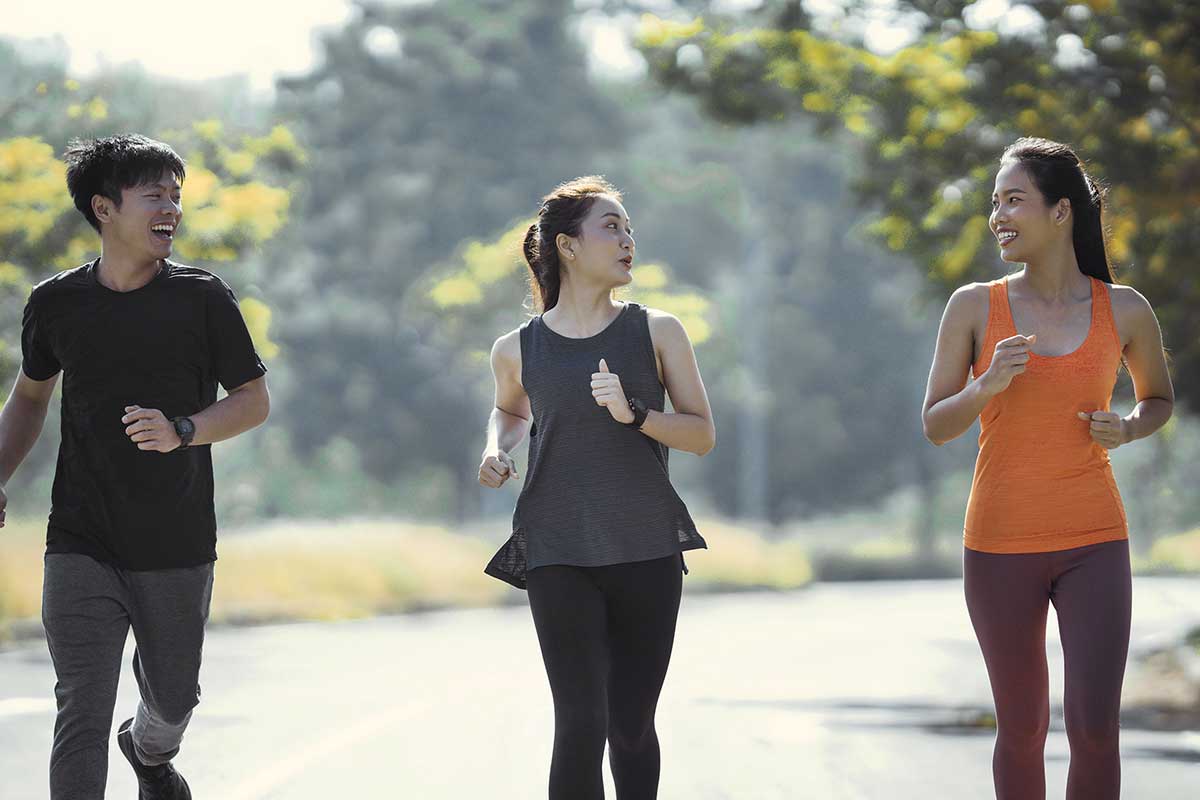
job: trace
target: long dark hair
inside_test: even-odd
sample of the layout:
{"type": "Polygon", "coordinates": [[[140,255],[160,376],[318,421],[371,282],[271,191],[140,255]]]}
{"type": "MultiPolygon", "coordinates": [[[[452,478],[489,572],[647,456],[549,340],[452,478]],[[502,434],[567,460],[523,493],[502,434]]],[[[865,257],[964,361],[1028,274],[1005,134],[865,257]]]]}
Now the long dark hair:
{"type": "Polygon", "coordinates": [[[1069,200],[1072,211],[1072,235],[1075,254],[1081,272],[1110,284],[1113,283],[1112,269],[1106,251],[1102,218],[1104,188],[1089,176],[1081,160],[1068,145],[1041,138],[1022,137],[1006,148],[1001,158],[1001,164],[1019,163],[1027,170],[1048,204],[1053,204],[1065,197],[1069,200]]]}
{"type": "Polygon", "coordinates": [[[530,286],[535,308],[540,312],[545,312],[557,305],[561,284],[561,265],[556,241],[557,235],[578,236],[582,223],[598,196],[608,196],[620,202],[621,194],[601,176],[583,176],[561,184],[543,198],[535,223],[529,227],[524,238],[523,253],[530,270],[530,286]]]}

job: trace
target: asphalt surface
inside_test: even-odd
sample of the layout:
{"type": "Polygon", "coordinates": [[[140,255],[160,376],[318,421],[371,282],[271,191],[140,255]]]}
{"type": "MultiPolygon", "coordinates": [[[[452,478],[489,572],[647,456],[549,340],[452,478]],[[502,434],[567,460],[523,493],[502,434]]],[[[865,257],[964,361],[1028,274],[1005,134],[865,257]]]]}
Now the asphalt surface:
{"type": "MultiPolygon", "coordinates": [[[[657,717],[664,765],[659,798],[705,800],[991,798],[991,731],[971,724],[991,707],[986,675],[963,605],[959,581],[821,585],[796,593],[685,597],[672,666],[657,717]]],[[[177,763],[199,800],[326,800],[357,797],[435,800],[527,800],[545,797],[552,728],[550,697],[528,609],[516,608],[436,613],[335,624],[302,624],[210,631],[205,650],[203,697],[177,763]]],[[[43,642],[0,652],[0,799],[31,800],[46,798],[46,765],[54,716],[52,670],[43,642]]],[[[1128,729],[1123,732],[1124,799],[1194,798],[1200,786],[1200,732],[1159,733],[1128,729]]],[[[1200,580],[1135,579],[1133,651],[1145,650],[1200,622],[1200,580]]],[[[1068,753],[1061,722],[1061,657],[1051,620],[1050,654],[1055,715],[1047,751],[1048,797],[1063,797],[1068,753]]],[[[108,798],[136,798],[133,776],[113,746],[108,798]]],[[[131,640],[114,725],[132,714],[137,690],[128,667],[131,640]]]]}

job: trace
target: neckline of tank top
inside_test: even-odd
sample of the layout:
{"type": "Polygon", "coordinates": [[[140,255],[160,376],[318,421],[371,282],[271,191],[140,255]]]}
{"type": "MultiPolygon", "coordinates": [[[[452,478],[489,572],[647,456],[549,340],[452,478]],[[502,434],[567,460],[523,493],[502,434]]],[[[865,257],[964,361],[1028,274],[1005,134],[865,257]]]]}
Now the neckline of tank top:
{"type": "MultiPolygon", "coordinates": [[[[1075,349],[1065,354],[1053,355],[1045,355],[1037,353],[1030,349],[1030,356],[1042,360],[1050,361],[1069,358],[1080,354],[1094,337],[1098,318],[1098,290],[1097,283],[1102,283],[1095,278],[1088,276],[1091,295],[1091,302],[1089,326],[1084,339],[1075,349]]],[[[1009,279],[1012,275],[1006,275],[1001,281],[1008,320],[1014,331],[1019,332],[1016,325],[1008,290],[1009,279]]]]}
{"type": "Polygon", "coordinates": [[[581,343],[593,341],[612,330],[634,304],[630,302],[624,302],[621,310],[602,330],[591,336],[585,337],[572,337],[566,336],[555,331],[545,322],[543,314],[536,317],[544,330],[548,332],[552,337],[566,342],[581,343]]]}

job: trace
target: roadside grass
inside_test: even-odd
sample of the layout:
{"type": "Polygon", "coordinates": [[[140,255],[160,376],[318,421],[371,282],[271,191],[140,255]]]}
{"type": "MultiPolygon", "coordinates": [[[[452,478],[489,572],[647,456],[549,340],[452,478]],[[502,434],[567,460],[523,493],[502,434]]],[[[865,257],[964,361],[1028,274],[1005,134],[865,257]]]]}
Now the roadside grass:
{"type": "Polygon", "coordinates": [[[1148,554],[1135,562],[1135,571],[1143,573],[1168,574],[1193,574],[1200,573],[1200,528],[1194,530],[1162,538],[1154,542],[1148,554]]]}
{"type": "Polygon", "coordinates": [[[9,517],[4,528],[0,528],[0,641],[4,640],[13,620],[26,621],[40,619],[42,576],[42,558],[45,547],[45,523],[40,520],[15,520],[9,517]]]}
{"type": "MultiPolygon", "coordinates": [[[[212,617],[215,624],[245,624],[297,620],[335,620],[442,608],[477,607],[524,602],[522,593],[483,574],[482,569],[500,543],[506,520],[481,520],[460,528],[396,519],[278,520],[221,532],[212,617]]],[[[770,529],[715,517],[701,517],[696,521],[710,548],[684,554],[690,571],[684,590],[709,593],[754,590],[792,590],[814,581],[956,576],[961,544],[948,538],[938,541],[934,562],[917,560],[911,539],[887,528],[887,517],[862,515],[826,518],[770,529]]],[[[44,521],[12,518],[0,532],[0,639],[39,635],[44,521]]],[[[1134,556],[1136,574],[1200,574],[1200,529],[1158,539],[1146,555],[1134,556]]]]}
{"type": "Polygon", "coordinates": [[[434,608],[485,606],[502,602],[507,587],[481,573],[491,553],[487,543],[436,525],[384,520],[337,521],[278,521],[220,537],[212,614],[213,622],[247,623],[289,620],[337,620],[434,608]]]}
{"type": "MultiPolygon", "coordinates": [[[[462,532],[440,525],[381,519],[341,521],[313,520],[279,520],[221,533],[211,618],[213,624],[250,624],[298,620],[337,620],[441,608],[478,607],[523,602],[523,593],[483,574],[483,568],[500,542],[494,534],[484,538],[478,534],[504,528],[477,523],[462,532]]],[[[713,518],[697,521],[713,552],[693,551],[685,555],[692,575],[684,583],[689,591],[715,592],[757,589],[784,590],[802,587],[812,580],[812,567],[802,546],[793,540],[771,541],[750,528],[713,518]]],[[[44,522],[20,519],[0,530],[0,638],[37,635],[40,604],[44,522]]]]}
{"type": "Polygon", "coordinates": [[[715,518],[696,519],[697,526],[709,546],[709,550],[693,550],[684,554],[690,575],[685,581],[685,588],[698,591],[715,592],[759,589],[788,590],[803,587],[814,579],[812,564],[803,545],[795,539],[770,540],[751,527],[715,518]]]}

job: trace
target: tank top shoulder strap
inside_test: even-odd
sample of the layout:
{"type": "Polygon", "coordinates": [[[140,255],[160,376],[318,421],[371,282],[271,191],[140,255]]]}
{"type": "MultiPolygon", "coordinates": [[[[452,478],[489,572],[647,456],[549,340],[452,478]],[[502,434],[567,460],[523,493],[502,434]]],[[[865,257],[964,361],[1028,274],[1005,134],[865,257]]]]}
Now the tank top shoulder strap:
{"type": "Polygon", "coordinates": [[[625,301],[628,308],[628,317],[632,320],[637,321],[639,329],[648,317],[648,311],[646,305],[632,301],[625,301]]]}
{"type": "Polygon", "coordinates": [[[645,305],[632,301],[624,301],[624,307],[613,325],[612,331],[623,337],[630,338],[638,338],[648,331],[648,313],[645,305]]]}
{"type": "Polygon", "coordinates": [[[628,300],[627,304],[628,308],[626,313],[627,323],[639,334],[649,335],[649,319],[648,309],[645,305],[628,300]]]}
{"type": "Polygon", "coordinates": [[[533,327],[540,321],[538,317],[532,317],[524,322],[519,329],[519,342],[523,360],[529,348],[533,327]]]}
{"type": "Polygon", "coordinates": [[[535,358],[537,349],[536,344],[543,324],[540,316],[533,316],[519,327],[519,343],[521,359],[521,374],[522,384],[525,385],[527,366],[531,359],[535,358]]]}
{"type": "Polygon", "coordinates": [[[1111,297],[1111,287],[1104,282],[1094,277],[1090,278],[1092,285],[1092,299],[1094,304],[1093,323],[1096,327],[1097,340],[1115,345],[1119,353],[1123,350],[1113,311],[1111,297]]]}
{"type": "Polygon", "coordinates": [[[1007,276],[987,283],[989,293],[988,312],[984,334],[978,357],[974,363],[975,371],[977,375],[987,368],[997,342],[1015,333],[1007,293],[1007,276]]]}
{"type": "Polygon", "coordinates": [[[989,299],[987,329],[987,337],[1005,338],[1001,334],[1010,336],[1009,329],[1013,327],[1011,311],[1009,307],[1006,277],[989,282],[989,299]]]}
{"type": "MultiPolygon", "coordinates": [[[[519,341],[521,360],[520,370],[521,384],[527,394],[533,389],[530,382],[538,372],[537,368],[530,370],[531,362],[540,358],[539,338],[542,334],[543,323],[540,316],[531,317],[519,327],[519,341]]],[[[531,440],[538,435],[536,420],[531,418],[529,436],[531,440]]]]}
{"type": "Polygon", "coordinates": [[[652,335],[650,331],[649,310],[647,306],[634,302],[629,302],[628,315],[634,335],[648,369],[657,378],[658,374],[657,359],[652,335]]]}

